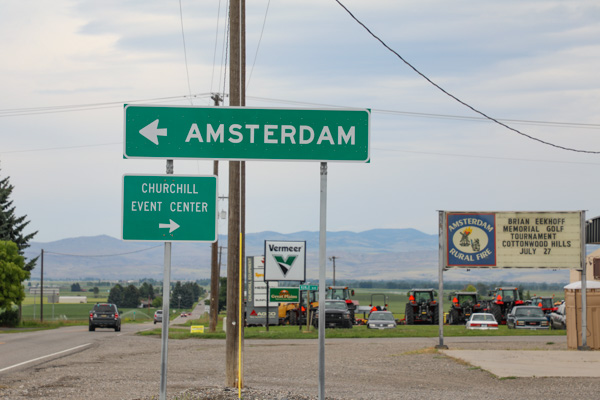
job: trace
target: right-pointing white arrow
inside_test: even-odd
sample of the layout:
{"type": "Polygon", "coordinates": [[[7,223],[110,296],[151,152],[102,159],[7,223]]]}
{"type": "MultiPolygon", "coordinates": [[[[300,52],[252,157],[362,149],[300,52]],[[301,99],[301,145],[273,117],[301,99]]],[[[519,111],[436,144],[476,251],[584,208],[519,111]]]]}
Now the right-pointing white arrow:
{"type": "Polygon", "coordinates": [[[145,137],[156,145],[159,145],[158,136],[167,136],[167,129],[165,128],[158,129],[159,120],[157,119],[139,131],[140,134],[145,137]]]}
{"type": "Polygon", "coordinates": [[[177,223],[170,219],[170,222],[167,224],[159,223],[159,229],[168,228],[169,228],[169,233],[173,233],[172,232],[180,227],[177,223]]]}

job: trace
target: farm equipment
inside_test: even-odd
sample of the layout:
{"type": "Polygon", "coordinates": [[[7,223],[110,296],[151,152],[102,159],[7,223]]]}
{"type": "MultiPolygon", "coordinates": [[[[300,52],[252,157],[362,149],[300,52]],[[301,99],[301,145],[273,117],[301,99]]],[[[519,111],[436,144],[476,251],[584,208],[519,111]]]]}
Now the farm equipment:
{"type": "Polygon", "coordinates": [[[553,297],[541,297],[535,296],[531,298],[530,303],[531,305],[540,307],[546,315],[557,311],[558,307],[554,305],[554,301],[553,297]]]}
{"type": "Polygon", "coordinates": [[[379,294],[371,294],[371,301],[369,306],[370,308],[370,312],[379,311],[387,311],[388,303],[388,296],[385,294],[377,293],[379,294]],[[383,306],[379,305],[375,305],[374,296],[381,296],[383,301],[383,306]]]}
{"type": "Polygon", "coordinates": [[[355,312],[360,303],[357,300],[353,300],[349,297],[354,296],[354,290],[347,287],[337,286],[331,286],[326,288],[326,293],[325,300],[344,300],[346,303],[350,312],[352,323],[356,324],[355,312]]]}
{"type": "Polygon", "coordinates": [[[488,308],[499,324],[506,324],[506,318],[514,306],[521,305],[525,305],[524,301],[521,300],[518,288],[496,288],[488,294],[493,297],[489,301],[488,308]]]}
{"type": "Polygon", "coordinates": [[[439,305],[435,299],[435,291],[432,289],[413,289],[409,291],[409,301],[406,305],[405,310],[405,324],[412,325],[416,323],[433,324],[439,324],[439,318],[438,309],[439,305]]]}
{"type": "Polygon", "coordinates": [[[307,304],[306,300],[307,292],[310,299],[308,308],[312,311],[318,306],[317,295],[317,291],[313,290],[309,291],[299,290],[299,303],[280,303],[279,310],[279,319],[280,325],[288,324],[291,325],[305,325],[307,316],[307,304]]]}
{"type": "Polygon", "coordinates": [[[451,300],[451,305],[447,319],[447,323],[453,325],[465,324],[473,313],[480,313],[486,311],[486,307],[482,304],[480,302],[478,298],[477,292],[457,292],[449,295],[449,300],[451,300]]]}

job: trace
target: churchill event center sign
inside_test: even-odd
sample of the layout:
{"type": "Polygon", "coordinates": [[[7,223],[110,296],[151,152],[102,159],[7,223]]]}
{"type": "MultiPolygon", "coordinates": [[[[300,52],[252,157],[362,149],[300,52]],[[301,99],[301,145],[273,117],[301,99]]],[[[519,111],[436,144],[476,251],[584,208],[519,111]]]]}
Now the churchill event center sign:
{"type": "Polygon", "coordinates": [[[446,267],[494,267],[507,268],[512,267],[557,268],[580,268],[582,260],[583,224],[582,212],[446,212],[444,222],[446,267]]]}

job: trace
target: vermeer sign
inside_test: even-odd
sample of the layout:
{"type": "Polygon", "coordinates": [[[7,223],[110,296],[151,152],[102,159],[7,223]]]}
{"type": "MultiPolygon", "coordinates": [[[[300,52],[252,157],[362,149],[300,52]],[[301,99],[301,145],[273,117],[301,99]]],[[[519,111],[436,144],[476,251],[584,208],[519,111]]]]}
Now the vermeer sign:
{"type": "Polygon", "coordinates": [[[582,212],[447,212],[445,221],[446,243],[446,267],[524,267],[547,268],[580,268],[582,260],[582,212]]]}

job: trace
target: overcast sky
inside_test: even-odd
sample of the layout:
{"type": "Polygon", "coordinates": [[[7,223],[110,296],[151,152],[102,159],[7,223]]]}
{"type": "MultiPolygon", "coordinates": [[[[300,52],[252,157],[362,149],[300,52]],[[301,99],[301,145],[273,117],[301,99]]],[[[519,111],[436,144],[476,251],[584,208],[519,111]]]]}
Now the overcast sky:
{"type": "MultiPolygon", "coordinates": [[[[600,197],[595,175],[600,169],[600,155],[568,151],[534,141],[482,118],[426,81],[367,33],[333,0],[254,0],[247,4],[247,105],[257,107],[298,107],[321,108],[325,105],[371,108],[371,163],[330,163],[328,178],[328,230],[357,232],[377,228],[414,228],[429,234],[437,233],[438,211],[587,211],[588,219],[600,215],[600,197]]],[[[191,105],[184,95],[194,94],[193,105],[210,106],[210,93],[228,91],[224,81],[225,0],[182,1],[187,67],[178,1],[52,1],[4,1],[0,7],[0,81],[0,176],[10,176],[17,215],[28,215],[30,231],[39,230],[35,240],[45,242],[71,237],[105,234],[121,237],[121,182],[123,173],[164,174],[165,161],[123,160],[123,102],[191,105]],[[81,106],[82,110],[72,108],[36,110],[37,107],[81,106]]],[[[435,83],[471,106],[535,138],[560,146],[600,153],[600,4],[595,0],[543,1],[372,1],[344,0],[344,4],[389,46],[435,83]]],[[[247,166],[247,232],[270,230],[286,233],[319,230],[319,163],[298,162],[249,162],[247,166]]],[[[175,161],[175,174],[212,174],[212,161],[175,161]]],[[[227,163],[221,162],[219,192],[227,195],[227,163]]]]}

